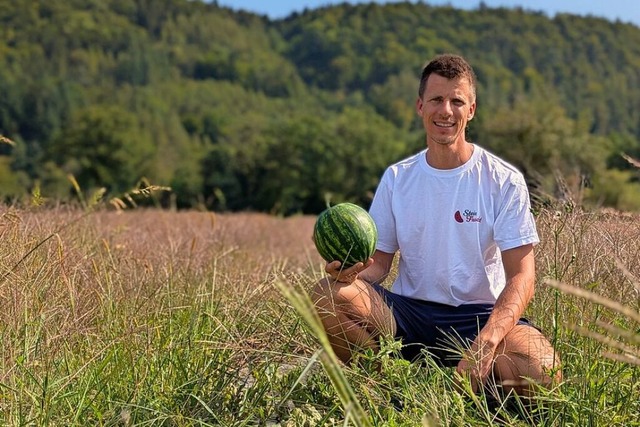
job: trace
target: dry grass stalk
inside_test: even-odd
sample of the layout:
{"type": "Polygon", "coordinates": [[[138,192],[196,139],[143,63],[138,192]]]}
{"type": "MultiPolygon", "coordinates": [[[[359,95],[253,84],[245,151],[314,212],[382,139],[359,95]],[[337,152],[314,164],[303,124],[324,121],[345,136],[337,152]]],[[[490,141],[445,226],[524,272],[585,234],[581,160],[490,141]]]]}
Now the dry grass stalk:
{"type": "Polygon", "coordinates": [[[0,143],[4,143],[15,147],[16,143],[10,139],[2,135],[0,135],[0,143]]]}
{"type": "Polygon", "coordinates": [[[565,293],[580,297],[613,310],[635,321],[640,323],[640,314],[634,309],[618,302],[585,289],[573,286],[551,279],[547,279],[544,283],[565,293]]]}
{"type": "Polygon", "coordinates": [[[625,160],[633,166],[637,168],[640,168],[640,161],[637,160],[623,153],[622,156],[625,160]]]}

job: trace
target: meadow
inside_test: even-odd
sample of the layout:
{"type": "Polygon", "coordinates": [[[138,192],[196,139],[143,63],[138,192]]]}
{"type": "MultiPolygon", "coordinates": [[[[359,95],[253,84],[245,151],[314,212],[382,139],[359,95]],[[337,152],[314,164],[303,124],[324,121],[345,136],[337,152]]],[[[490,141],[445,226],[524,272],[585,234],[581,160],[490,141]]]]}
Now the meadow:
{"type": "Polygon", "coordinates": [[[453,387],[452,372],[430,363],[411,364],[393,357],[398,343],[384,343],[380,354],[365,354],[358,365],[347,366],[336,363],[307,305],[306,292],[323,274],[324,264],[314,249],[311,234],[315,216],[279,217],[254,213],[177,212],[149,209],[87,211],[68,207],[0,207],[0,424],[10,426],[369,426],[490,426],[494,425],[593,426],[640,426],[640,216],[584,212],[567,203],[536,213],[541,242],[536,251],[537,292],[526,315],[544,330],[562,356],[563,383],[537,393],[537,406],[529,407],[515,398],[511,407],[490,408],[484,396],[471,397],[453,387]]]}

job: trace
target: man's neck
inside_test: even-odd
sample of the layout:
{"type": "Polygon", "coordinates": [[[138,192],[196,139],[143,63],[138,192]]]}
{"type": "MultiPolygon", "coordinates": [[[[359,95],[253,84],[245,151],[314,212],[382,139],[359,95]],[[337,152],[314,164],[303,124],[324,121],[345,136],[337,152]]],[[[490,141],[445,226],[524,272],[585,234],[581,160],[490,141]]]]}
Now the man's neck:
{"type": "Polygon", "coordinates": [[[427,163],[432,167],[438,169],[453,169],[461,166],[469,160],[473,154],[474,148],[473,144],[466,142],[446,145],[435,143],[428,144],[427,159],[427,163]]]}

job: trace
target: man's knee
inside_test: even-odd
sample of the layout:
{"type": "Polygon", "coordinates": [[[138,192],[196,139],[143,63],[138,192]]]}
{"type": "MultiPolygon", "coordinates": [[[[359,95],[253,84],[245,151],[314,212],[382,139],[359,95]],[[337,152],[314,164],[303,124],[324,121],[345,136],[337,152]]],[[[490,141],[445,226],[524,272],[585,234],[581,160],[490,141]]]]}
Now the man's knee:
{"type": "Polygon", "coordinates": [[[340,296],[330,278],[322,278],[312,289],[310,295],[315,307],[321,314],[329,312],[335,313],[339,302],[340,296]]]}
{"type": "Polygon", "coordinates": [[[528,394],[536,385],[549,388],[562,381],[561,361],[559,356],[549,341],[535,328],[523,325],[516,327],[520,329],[506,338],[504,344],[495,361],[494,371],[498,380],[505,387],[513,390],[520,394],[528,394]]]}
{"type": "Polygon", "coordinates": [[[357,311],[353,305],[353,300],[349,297],[353,292],[349,289],[355,286],[354,284],[348,285],[334,282],[331,278],[325,278],[317,282],[311,292],[311,299],[322,320],[350,315],[355,311],[357,311]]]}
{"type": "Polygon", "coordinates": [[[333,281],[331,278],[324,278],[319,281],[312,290],[311,295],[312,300],[316,306],[325,308],[332,307],[348,306],[354,304],[359,304],[363,301],[368,301],[369,297],[366,286],[358,282],[347,284],[333,281]]]}
{"type": "Polygon", "coordinates": [[[540,384],[548,388],[552,386],[560,383],[563,379],[560,356],[550,343],[545,339],[547,344],[544,351],[540,354],[538,366],[540,366],[540,371],[537,372],[540,384]]]}

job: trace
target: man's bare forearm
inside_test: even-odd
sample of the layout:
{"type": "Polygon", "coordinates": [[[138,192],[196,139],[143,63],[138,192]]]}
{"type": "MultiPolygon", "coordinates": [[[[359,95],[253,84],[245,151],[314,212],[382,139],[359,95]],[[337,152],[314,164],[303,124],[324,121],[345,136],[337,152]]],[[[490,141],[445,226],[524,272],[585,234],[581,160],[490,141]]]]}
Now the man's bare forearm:
{"type": "Polygon", "coordinates": [[[527,278],[514,277],[507,285],[495,304],[491,315],[485,326],[480,333],[480,340],[495,347],[499,344],[517,323],[525,311],[533,296],[534,290],[534,283],[527,278]]]}
{"type": "Polygon", "coordinates": [[[532,246],[529,245],[504,252],[503,257],[507,279],[507,284],[496,302],[491,316],[479,336],[480,341],[489,344],[495,348],[511,330],[522,316],[534,295],[535,269],[535,263],[532,246]]]}
{"type": "Polygon", "coordinates": [[[375,283],[379,284],[385,280],[390,271],[394,255],[376,250],[376,251],[372,257],[374,259],[374,263],[357,275],[361,279],[371,284],[375,283]]]}

